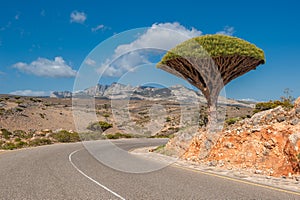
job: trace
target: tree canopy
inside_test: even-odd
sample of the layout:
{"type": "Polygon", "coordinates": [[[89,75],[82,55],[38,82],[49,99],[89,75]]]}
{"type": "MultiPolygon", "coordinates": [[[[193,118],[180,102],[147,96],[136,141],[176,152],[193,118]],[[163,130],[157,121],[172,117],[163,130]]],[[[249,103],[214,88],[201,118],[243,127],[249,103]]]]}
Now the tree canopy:
{"type": "Polygon", "coordinates": [[[156,66],[168,72],[184,79],[202,91],[208,102],[209,107],[216,105],[219,93],[224,86],[232,80],[254,69],[259,65],[265,63],[265,58],[263,50],[248,42],[239,38],[223,35],[206,35],[193,38],[186,41],[178,45],[166,53],[162,59],[156,66]]]}
{"type": "Polygon", "coordinates": [[[214,57],[227,56],[235,56],[235,55],[251,57],[256,59],[261,60],[261,64],[265,64],[265,58],[264,51],[253,44],[242,39],[235,37],[225,35],[221,35],[215,34],[217,35],[206,35],[193,38],[186,41],[178,45],[166,53],[159,64],[166,64],[168,60],[180,57],[184,57],[189,58],[193,57],[200,58],[214,57]]]}

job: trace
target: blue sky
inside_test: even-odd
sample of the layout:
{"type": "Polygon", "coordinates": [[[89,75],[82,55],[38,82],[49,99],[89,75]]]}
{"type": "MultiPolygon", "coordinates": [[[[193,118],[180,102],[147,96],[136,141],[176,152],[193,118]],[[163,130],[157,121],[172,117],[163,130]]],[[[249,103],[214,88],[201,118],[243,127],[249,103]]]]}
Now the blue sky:
{"type": "MultiPolygon", "coordinates": [[[[296,1],[265,1],[252,0],[247,3],[243,1],[158,1],[154,0],[146,2],[138,1],[122,1],[118,2],[110,1],[68,1],[64,0],[58,1],[12,0],[5,3],[1,2],[0,14],[0,93],[11,93],[36,95],[45,94],[51,91],[73,90],[75,76],[81,65],[90,53],[98,44],[115,35],[124,31],[142,27],[152,27],[156,25],[170,26],[174,29],[179,29],[191,35],[199,33],[206,34],[214,34],[221,31],[244,39],[254,43],[265,51],[267,63],[259,67],[255,70],[233,81],[226,86],[226,95],[231,98],[242,99],[250,98],[260,100],[278,99],[282,95],[285,88],[291,88],[293,97],[300,96],[300,83],[299,79],[300,69],[300,39],[299,35],[300,27],[300,15],[299,11],[300,3],[296,1]]],[[[155,83],[158,77],[167,80],[164,84],[183,83],[163,74],[155,69],[150,72],[145,72],[155,83]]],[[[116,77],[103,76],[99,82],[108,83],[119,79],[116,77]]],[[[120,40],[115,46],[134,42],[134,38],[120,40]]],[[[134,84],[140,83],[132,79],[134,84]]]]}

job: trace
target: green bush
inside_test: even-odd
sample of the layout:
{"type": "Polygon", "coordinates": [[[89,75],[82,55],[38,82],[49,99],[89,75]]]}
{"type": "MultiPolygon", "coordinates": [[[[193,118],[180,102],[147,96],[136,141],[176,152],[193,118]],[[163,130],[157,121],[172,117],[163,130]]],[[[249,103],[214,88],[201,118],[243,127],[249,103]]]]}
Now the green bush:
{"type": "Polygon", "coordinates": [[[102,117],[108,118],[110,115],[106,113],[102,115],[104,116],[102,117]]]}
{"type": "Polygon", "coordinates": [[[231,125],[236,123],[236,122],[240,120],[240,118],[238,117],[234,118],[230,118],[225,121],[227,125],[231,125]]]}
{"type": "Polygon", "coordinates": [[[11,132],[6,129],[1,129],[2,134],[5,139],[9,139],[12,134],[11,132]]]}
{"type": "Polygon", "coordinates": [[[29,142],[29,146],[39,146],[43,145],[52,144],[52,141],[50,139],[46,138],[36,138],[34,139],[29,142]]]}
{"type": "Polygon", "coordinates": [[[15,130],[14,132],[13,130],[13,135],[18,137],[28,139],[26,138],[30,138],[34,135],[32,134],[27,134],[25,131],[21,130],[15,130]]]}
{"type": "Polygon", "coordinates": [[[167,118],[166,116],[166,122],[170,122],[171,120],[172,119],[168,116],[167,118]]]}
{"type": "Polygon", "coordinates": [[[17,141],[15,145],[16,147],[17,148],[23,148],[23,147],[28,145],[27,142],[22,141],[18,141],[18,143],[17,141]]]}
{"type": "Polygon", "coordinates": [[[93,131],[104,131],[112,127],[113,125],[109,123],[103,121],[99,121],[99,122],[92,123],[88,125],[87,129],[93,131]]]}
{"type": "Polygon", "coordinates": [[[15,103],[20,104],[24,102],[23,100],[16,100],[15,103]]]}
{"type": "Polygon", "coordinates": [[[5,142],[2,146],[2,149],[7,150],[12,150],[17,148],[15,144],[10,142],[6,143],[5,142]]]}
{"type": "Polygon", "coordinates": [[[17,107],[16,110],[18,112],[22,112],[24,110],[21,108],[17,107]]]}
{"type": "Polygon", "coordinates": [[[130,138],[134,137],[130,134],[128,134],[118,133],[120,132],[113,134],[108,134],[106,135],[107,139],[115,139],[126,138],[130,138]]]}
{"type": "Polygon", "coordinates": [[[254,114],[259,112],[267,110],[277,108],[275,107],[281,106],[286,109],[290,109],[294,107],[293,106],[292,102],[291,102],[287,100],[282,101],[276,100],[277,101],[273,101],[257,103],[255,106],[255,110],[253,112],[254,114]]]}
{"type": "Polygon", "coordinates": [[[297,156],[298,160],[300,160],[300,152],[297,156]]]}
{"type": "Polygon", "coordinates": [[[4,115],[5,113],[5,109],[4,108],[0,108],[0,115],[4,115]]]}
{"type": "Polygon", "coordinates": [[[54,133],[52,136],[53,138],[59,142],[67,143],[68,142],[76,142],[80,141],[80,137],[79,137],[78,133],[74,132],[69,132],[65,130],[61,130],[63,131],[59,131],[58,133],[54,133]]]}

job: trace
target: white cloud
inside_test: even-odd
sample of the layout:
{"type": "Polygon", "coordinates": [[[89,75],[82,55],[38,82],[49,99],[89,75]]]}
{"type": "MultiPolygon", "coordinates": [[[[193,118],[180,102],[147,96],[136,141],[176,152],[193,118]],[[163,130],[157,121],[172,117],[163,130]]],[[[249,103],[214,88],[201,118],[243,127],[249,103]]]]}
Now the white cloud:
{"type": "Polygon", "coordinates": [[[198,36],[202,34],[202,32],[194,28],[188,29],[180,24],[176,22],[172,23],[164,23],[154,24],[149,28],[147,29],[145,33],[141,35],[134,41],[128,44],[119,45],[115,50],[114,54],[111,58],[106,60],[98,69],[97,72],[106,76],[120,76],[125,72],[129,71],[138,65],[142,64],[149,63],[146,56],[141,54],[136,50],[147,49],[153,49],[168,50],[174,47],[178,44],[190,38],[198,36]],[[116,59],[118,60],[115,63],[109,64],[116,59]]]}
{"type": "Polygon", "coordinates": [[[85,61],[86,64],[92,66],[96,66],[96,61],[90,58],[87,58],[85,61]]]}
{"type": "Polygon", "coordinates": [[[245,98],[243,99],[236,99],[239,101],[252,102],[260,102],[258,100],[251,98],[245,98]]]}
{"type": "Polygon", "coordinates": [[[29,74],[33,74],[37,76],[50,77],[56,78],[59,77],[72,77],[76,76],[76,71],[72,69],[69,65],[67,65],[62,57],[54,57],[56,58],[52,61],[45,58],[38,58],[37,60],[33,61],[29,64],[21,62],[19,62],[13,65],[13,67],[21,71],[29,74]]]}
{"type": "Polygon", "coordinates": [[[235,32],[235,31],[234,27],[226,26],[225,25],[224,30],[218,32],[215,34],[219,34],[232,36],[235,32]]]}
{"type": "Polygon", "coordinates": [[[16,91],[9,93],[13,95],[26,96],[49,96],[51,92],[49,91],[50,92],[44,91],[40,91],[24,90],[20,90],[16,91]]]}
{"type": "Polygon", "coordinates": [[[99,30],[103,30],[107,28],[102,24],[97,25],[96,27],[92,28],[91,29],[92,32],[97,32],[99,30]]]}
{"type": "Polygon", "coordinates": [[[79,23],[83,24],[86,20],[87,18],[87,17],[86,13],[77,11],[76,10],[74,11],[70,14],[70,22],[79,23]]]}

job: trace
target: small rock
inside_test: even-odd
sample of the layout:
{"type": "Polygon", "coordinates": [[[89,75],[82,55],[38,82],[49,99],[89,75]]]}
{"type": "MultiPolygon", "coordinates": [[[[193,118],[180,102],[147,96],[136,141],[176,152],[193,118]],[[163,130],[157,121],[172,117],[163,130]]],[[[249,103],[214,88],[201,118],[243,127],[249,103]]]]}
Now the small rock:
{"type": "Polygon", "coordinates": [[[262,174],[262,170],[255,170],[255,174],[262,174]]]}
{"type": "Polygon", "coordinates": [[[253,133],[256,132],[260,132],[261,130],[261,128],[255,128],[251,129],[252,134],[253,133]]]}
{"type": "Polygon", "coordinates": [[[231,143],[229,141],[225,146],[226,148],[231,149],[235,146],[231,143]]]}
{"type": "Polygon", "coordinates": [[[279,115],[278,117],[277,115],[277,120],[278,122],[282,122],[286,120],[286,117],[283,115],[279,115]]]}
{"type": "Polygon", "coordinates": [[[209,166],[213,166],[213,167],[217,166],[218,162],[214,160],[212,162],[211,160],[208,164],[209,166]]]}
{"type": "Polygon", "coordinates": [[[52,131],[49,129],[43,129],[42,132],[44,133],[48,133],[52,131]]]}
{"type": "Polygon", "coordinates": [[[299,182],[300,181],[300,177],[295,177],[295,180],[299,182]]]}
{"type": "Polygon", "coordinates": [[[297,125],[299,123],[299,119],[297,118],[293,118],[290,122],[291,125],[297,125]]]}

